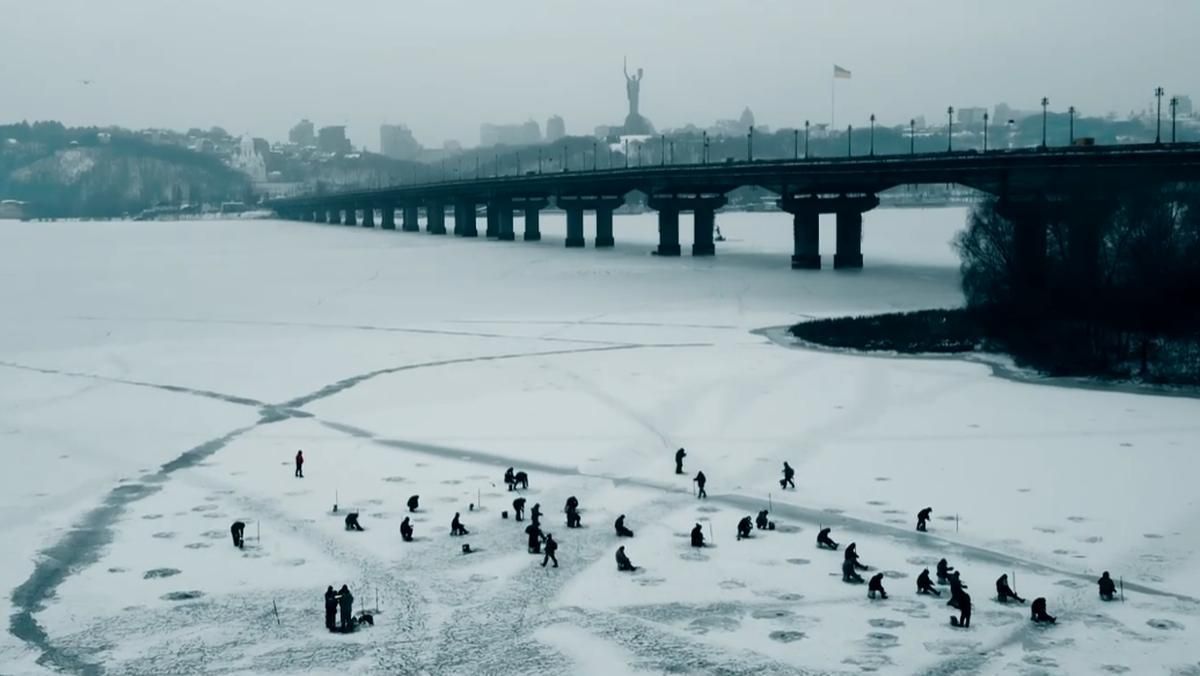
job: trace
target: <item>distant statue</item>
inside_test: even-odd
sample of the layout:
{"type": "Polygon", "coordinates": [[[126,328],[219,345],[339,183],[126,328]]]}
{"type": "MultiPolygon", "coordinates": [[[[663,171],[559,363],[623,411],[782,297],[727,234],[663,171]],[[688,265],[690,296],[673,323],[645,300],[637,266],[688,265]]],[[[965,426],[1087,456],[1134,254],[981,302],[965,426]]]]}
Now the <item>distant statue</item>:
{"type": "Polygon", "coordinates": [[[626,80],[627,92],[627,96],[629,104],[629,118],[637,118],[640,116],[639,109],[640,83],[643,77],[643,68],[638,68],[636,72],[636,76],[632,77],[628,74],[627,59],[624,63],[624,73],[626,80]]]}

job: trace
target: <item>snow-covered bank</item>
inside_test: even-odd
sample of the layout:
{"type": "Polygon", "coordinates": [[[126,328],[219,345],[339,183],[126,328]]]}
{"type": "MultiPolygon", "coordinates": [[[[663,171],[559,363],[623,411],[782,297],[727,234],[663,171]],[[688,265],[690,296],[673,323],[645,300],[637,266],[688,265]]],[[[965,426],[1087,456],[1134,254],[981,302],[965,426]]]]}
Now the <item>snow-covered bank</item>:
{"type": "MultiPolygon", "coordinates": [[[[565,250],[561,218],[547,215],[543,243],[506,243],[284,222],[0,224],[0,443],[14,471],[1,478],[6,512],[0,585],[23,593],[5,595],[8,613],[35,620],[45,639],[31,645],[24,629],[0,641],[1,671],[35,672],[34,659],[75,670],[101,664],[108,673],[217,672],[284,673],[657,673],[665,671],[760,673],[1031,671],[1160,673],[1200,661],[1186,638],[1200,611],[1184,582],[1200,567],[1192,485],[1200,406],[1192,400],[1028,386],[993,378],[982,365],[924,360],[892,360],[783,349],[751,331],[812,316],[958,305],[957,270],[948,243],[964,212],[903,210],[867,214],[862,272],[788,270],[790,223],[778,214],[723,214],[726,241],[715,259],[653,258],[654,215],[618,217],[615,251],[565,250]],[[531,471],[530,502],[541,502],[548,528],[561,542],[559,570],[545,570],[526,552],[520,526],[499,516],[511,499],[498,479],[509,464],[531,471]],[[949,629],[944,601],[913,596],[914,576],[943,555],[962,570],[978,607],[969,632],[949,629]],[[836,577],[841,556],[812,546],[821,523],[888,573],[889,601],[874,602],[836,577]],[[381,612],[376,628],[347,637],[326,634],[320,622],[320,593],[343,582],[381,612]],[[1024,609],[997,606],[988,599],[994,577],[1012,570],[1023,596],[1046,596],[1061,625],[1048,630],[1030,628],[1024,609]],[[622,512],[637,533],[627,551],[643,570],[629,577],[614,571],[611,521],[622,512]],[[769,502],[782,529],[745,543],[732,538],[736,520],[769,502]],[[708,473],[710,500],[699,504],[670,464],[676,447],[688,447],[687,470],[708,473]],[[1088,579],[1103,568],[1126,580],[1126,604],[1101,606],[1088,579]],[[421,494],[416,543],[400,543],[397,528],[409,494],[421,494]],[[684,536],[696,521],[711,525],[716,548],[693,553],[684,536]],[[330,511],[334,500],[361,513],[366,532],[346,533],[330,511]],[[447,531],[454,512],[462,512],[474,553],[465,557],[447,531]],[[568,495],[580,497],[585,529],[563,528],[561,506],[568,495]],[[778,491],[778,467],[786,458],[798,469],[796,492],[778,491]],[[246,551],[229,546],[229,521],[249,522],[246,551]],[[912,532],[916,509],[935,507],[931,534],[912,532]],[[298,447],[309,456],[305,480],[293,478],[290,461],[298,447]],[[120,508],[88,519],[122,485],[120,508]],[[66,570],[36,552],[64,557],[66,570]],[[95,537],[70,536],[80,523],[95,537]]],[[[822,224],[826,253],[832,253],[832,222],[822,224]]]]}

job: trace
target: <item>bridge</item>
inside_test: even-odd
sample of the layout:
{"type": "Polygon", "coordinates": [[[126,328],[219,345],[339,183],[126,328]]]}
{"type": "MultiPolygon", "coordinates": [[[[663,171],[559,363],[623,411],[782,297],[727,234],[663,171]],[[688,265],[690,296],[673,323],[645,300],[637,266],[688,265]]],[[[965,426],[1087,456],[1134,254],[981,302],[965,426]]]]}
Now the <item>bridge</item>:
{"type": "Polygon", "coordinates": [[[679,217],[682,212],[693,213],[692,256],[713,256],[716,212],[727,203],[726,194],[742,186],[759,186],[779,195],[777,205],[791,216],[795,247],[790,264],[797,269],[820,269],[818,215],[836,214],[835,268],[862,268],[862,214],[879,204],[878,193],[897,186],[925,184],[961,184],[996,196],[1005,216],[1013,223],[1016,254],[1034,275],[1045,255],[1047,222],[1057,210],[1081,207],[1080,200],[1102,201],[1128,184],[1200,180],[1200,143],[1068,147],[869,156],[662,165],[548,173],[532,172],[458,180],[446,180],[329,194],[314,194],[273,200],[269,204],[282,218],[375,227],[377,211],[381,228],[394,231],[399,210],[402,231],[419,231],[419,211],[424,210],[427,233],[446,235],[446,208],[452,207],[454,235],[477,238],[477,208],[486,207],[486,236],[502,241],[515,241],[514,212],[523,212],[523,240],[540,240],[539,213],[552,201],[566,213],[566,247],[585,247],[584,212],[595,212],[594,246],[613,247],[613,211],[625,203],[625,195],[636,190],[648,195],[648,206],[658,212],[659,239],[655,255],[680,256],[679,217]]]}

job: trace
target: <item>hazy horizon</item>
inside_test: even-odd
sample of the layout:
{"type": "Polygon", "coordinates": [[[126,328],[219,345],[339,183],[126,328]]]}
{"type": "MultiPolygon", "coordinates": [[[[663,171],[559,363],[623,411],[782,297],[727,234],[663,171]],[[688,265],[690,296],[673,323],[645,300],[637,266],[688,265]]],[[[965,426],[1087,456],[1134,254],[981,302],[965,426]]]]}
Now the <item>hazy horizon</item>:
{"type": "Polygon", "coordinates": [[[760,124],[778,127],[829,121],[832,64],[851,69],[854,78],[838,82],[837,124],[862,123],[874,112],[882,124],[899,124],[918,114],[936,122],[949,106],[992,106],[999,102],[1032,110],[1047,95],[1054,110],[1074,105],[1086,116],[1147,109],[1155,86],[1186,95],[1196,86],[1200,49],[1192,34],[1200,19],[1200,3],[1111,0],[988,3],[888,2],[878,0],[746,3],[701,1],[686,4],[621,0],[606,3],[513,1],[504,3],[392,2],[365,0],[345,6],[302,0],[167,2],[144,0],[120,2],[0,0],[4,37],[0,50],[0,123],[54,118],[68,124],[175,128],[222,126],[230,132],[283,140],[295,122],[306,117],[319,126],[345,123],[354,146],[378,149],[380,123],[406,123],[425,146],[437,147],[448,139],[475,146],[483,122],[514,123],[562,115],[570,134],[590,134],[596,125],[621,123],[626,110],[621,58],[645,70],[641,109],[660,129],[735,117],[748,105],[760,124]]]}

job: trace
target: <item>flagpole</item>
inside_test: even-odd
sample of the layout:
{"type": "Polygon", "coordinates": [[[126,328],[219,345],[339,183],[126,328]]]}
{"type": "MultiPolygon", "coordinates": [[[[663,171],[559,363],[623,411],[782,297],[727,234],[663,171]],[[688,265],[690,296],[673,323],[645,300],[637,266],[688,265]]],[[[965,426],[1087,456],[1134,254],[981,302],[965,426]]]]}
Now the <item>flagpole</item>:
{"type": "Polygon", "coordinates": [[[830,130],[836,129],[836,72],[831,78],[831,119],[830,130]]]}

